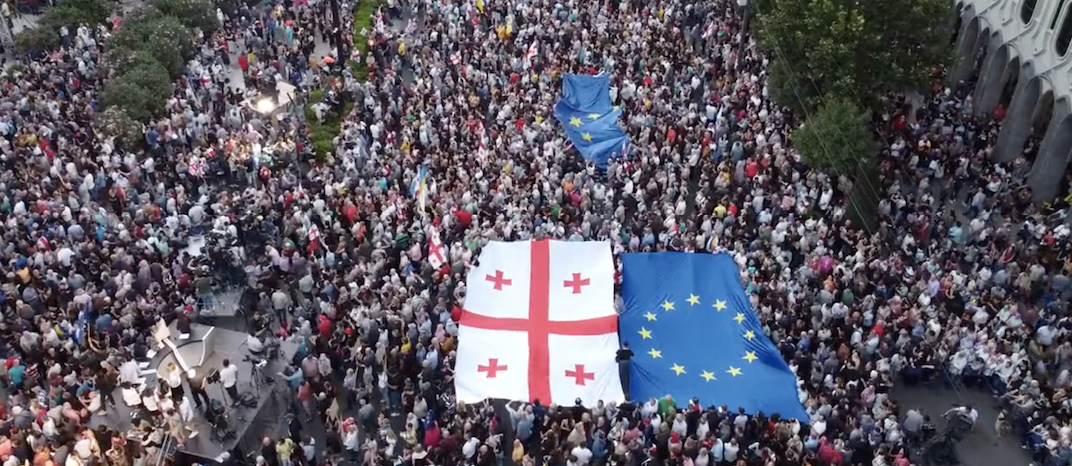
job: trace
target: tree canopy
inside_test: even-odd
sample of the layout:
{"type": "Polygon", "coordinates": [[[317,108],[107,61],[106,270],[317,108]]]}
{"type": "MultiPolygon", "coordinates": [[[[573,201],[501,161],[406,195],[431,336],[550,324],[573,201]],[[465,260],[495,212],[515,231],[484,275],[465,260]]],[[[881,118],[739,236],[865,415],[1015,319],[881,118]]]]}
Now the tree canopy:
{"type": "Polygon", "coordinates": [[[877,144],[870,129],[869,112],[849,98],[835,95],[827,95],[822,101],[815,112],[792,134],[793,142],[800,153],[803,161],[810,166],[823,170],[835,176],[840,175],[855,176],[863,171],[862,167],[872,165],[877,151],[877,144]]]}
{"type": "Polygon", "coordinates": [[[185,26],[192,29],[199,29],[207,34],[209,34],[219,28],[220,24],[215,12],[215,7],[211,1],[207,0],[153,0],[153,6],[163,14],[177,19],[185,26]]]}
{"type": "Polygon", "coordinates": [[[152,15],[138,21],[133,21],[120,29],[110,42],[109,47],[113,48],[144,52],[162,64],[172,78],[176,78],[182,75],[187,61],[193,57],[195,50],[191,31],[176,18],[168,15],[152,15]]]}
{"type": "Polygon", "coordinates": [[[117,106],[112,106],[100,113],[97,117],[95,122],[95,126],[104,137],[114,138],[116,146],[125,150],[135,150],[143,141],[144,135],[142,124],[137,121],[133,118],[124,110],[117,106]]]}
{"type": "Polygon", "coordinates": [[[167,71],[160,62],[150,59],[136,59],[129,69],[109,81],[102,92],[101,101],[105,107],[116,106],[123,110],[126,114],[138,121],[144,121],[154,114],[163,111],[167,98],[171,96],[172,88],[171,79],[167,71]]]}
{"type": "Polygon", "coordinates": [[[862,1],[858,0],[775,0],[756,3],[760,43],[772,59],[771,81],[772,93],[776,101],[797,111],[812,112],[820,102],[820,96],[834,94],[859,100],[865,106],[872,106],[885,91],[902,89],[922,84],[932,68],[946,58],[949,51],[949,19],[953,13],[952,3],[947,0],[862,1]]]}

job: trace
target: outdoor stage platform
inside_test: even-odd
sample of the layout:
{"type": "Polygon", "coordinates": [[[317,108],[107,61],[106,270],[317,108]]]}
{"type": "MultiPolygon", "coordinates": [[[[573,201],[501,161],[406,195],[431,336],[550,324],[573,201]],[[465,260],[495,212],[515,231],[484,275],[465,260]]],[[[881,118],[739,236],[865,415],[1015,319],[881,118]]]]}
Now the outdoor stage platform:
{"type": "MultiPolygon", "coordinates": [[[[158,329],[154,336],[164,346],[155,348],[156,352],[149,364],[142,367],[142,375],[145,379],[145,387],[155,387],[159,376],[171,361],[184,370],[190,369],[206,374],[222,368],[222,360],[227,359],[239,368],[238,379],[238,392],[257,394],[257,407],[232,406],[220,383],[209,383],[207,391],[211,399],[223,401],[227,408],[227,415],[235,436],[221,442],[213,434],[213,429],[204,418],[202,411],[197,411],[191,425],[199,433],[177,449],[188,456],[217,461],[222,453],[233,451],[237,445],[243,452],[259,451],[261,439],[267,435],[278,439],[281,429],[287,428],[284,419],[291,394],[286,384],[277,374],[282,371],[297,351],[297,344],[280,342],[279,356],[269,362],[260,371],[275,381],[258,386],[253,381],[253,364],[244,360],[250,353],[247,347],[248,334],[192,323],[189,334],[181,334],[173,323],[164,331],[158,329]]],[[[117,408],[109,410],[106,415],[93,414],[88,425],[95,428],[103,423],[125,433],[131,426],[135,407],[125,405],[121,388],[117,388],[114,396],[118,404],[117,408]]],[[[193,402],[188,382],[184,379],[183,387],[187,397],[193,402]]]]}

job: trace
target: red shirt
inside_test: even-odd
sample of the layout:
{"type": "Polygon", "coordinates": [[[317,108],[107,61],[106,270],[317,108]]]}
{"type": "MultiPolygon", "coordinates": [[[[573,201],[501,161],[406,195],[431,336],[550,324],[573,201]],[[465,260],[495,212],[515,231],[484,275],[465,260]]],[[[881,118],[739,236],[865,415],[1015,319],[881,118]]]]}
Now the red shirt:
{"type": "Polygon", "coordinates": [[[332,322],[327,317],[322,315],[317,325],[319,333],[323,336],[326,337],[330,336],[332,328],[332,322]]]}
{"type": "Polygon", "coordinates": [[[751,178],[755,177],[758,173],[758,164],[754,161],[752,161],[747,164],[745,168],[745,172],[747,177],[751,178]]]}

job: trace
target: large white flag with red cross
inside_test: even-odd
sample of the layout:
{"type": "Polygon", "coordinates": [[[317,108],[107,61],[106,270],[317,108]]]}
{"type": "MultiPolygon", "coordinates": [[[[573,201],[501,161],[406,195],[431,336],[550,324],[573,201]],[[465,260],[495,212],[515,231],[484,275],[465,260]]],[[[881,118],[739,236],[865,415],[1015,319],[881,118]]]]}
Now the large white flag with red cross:
{"type": "Polygon", "coordinates": [[[490,398],[531,401],[572,406],[578,397],[588,407],[600,400],[620,402],[624,400],[615,357],[618,348],[617,323],[613,292],[614,268],[610,244],[606,242],[567,242],[542,240],[522,242],[491,242],[480,253],[478,266],[471,269],[468,275],[464,312],[459,323],[459,343],[455,372],[457,399],[471,404],[490,398]]]}

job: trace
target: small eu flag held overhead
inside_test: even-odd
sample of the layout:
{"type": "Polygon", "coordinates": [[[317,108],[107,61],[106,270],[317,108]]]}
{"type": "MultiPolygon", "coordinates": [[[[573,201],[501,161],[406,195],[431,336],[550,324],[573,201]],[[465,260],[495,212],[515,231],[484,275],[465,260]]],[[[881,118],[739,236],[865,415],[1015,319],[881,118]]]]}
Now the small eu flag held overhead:
{"type": "Polygon", "coordinates": [[[665,252],[624,254],[622,292],[626,309],[619,319],[619,336],[637,355],[631,359],[629,396],[636,401],[670,395],[680,402],[695,397],[704,405],[725,405],[732,411],[743,408],[750,413],[779,414],[784,418],[807,419],[798,397],[796,378],[774,345],[764,333],[760,322],[752,310],[739,279],[739,269],[729,254],[701,254],[665,252]]]}
{"type": "Polygon", "coordinates": [[[617,124],[622,114],[622,110],[613,105],[609,92],[610,78],[604,74],[594,76],[569,74],[564,77],[562,98],[554,105],[554,113],[572,144],[582,155],[585,159],[593,162],[602,169],[606,167],[610,158],[626,156],[628,149],[628,137],[617,124]]]}

